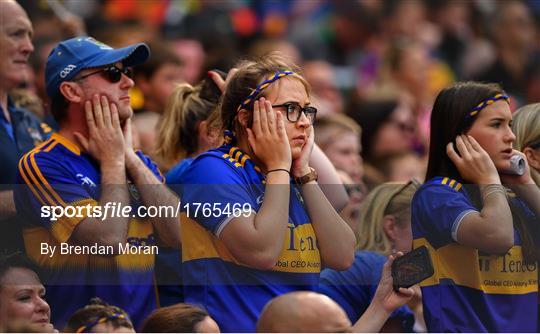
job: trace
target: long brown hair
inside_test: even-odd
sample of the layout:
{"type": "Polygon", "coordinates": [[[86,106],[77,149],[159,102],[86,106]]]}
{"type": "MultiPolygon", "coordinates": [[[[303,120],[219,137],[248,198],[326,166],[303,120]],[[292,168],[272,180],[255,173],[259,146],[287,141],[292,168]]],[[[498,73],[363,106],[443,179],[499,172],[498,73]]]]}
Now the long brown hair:
{"type": "MultiPolygon", "coordinates": [[[[488,84],[475,82],[461,82],[444,89],[440,92],[435,101],[431,116],[430,145],[426,180],[439,176],[449,177],[463,183],[469,194],[474,205],[480,210],[483,205],[479,190],[477,185],[466,184],[455,166],[446,153],[446,146],[449,142],[453,142],[457,136],[467,132],[471,127],[476,119],[467,117],[473,108],[483,101],[498,94],[505,94],[500,86],[492,83],[488,84]]],[[[508,201],[511,210],[514,226],[519,231],[522,242],[522,251],[525,262],[532,263],[538,259],[540,254],[536,249],[524,210],[512,201],[508,201]]]]}
{"type": "Polygon", "coordinates": [[[439,93],[435,101],[431,115],[430,142],[428,164],[426,175],[426,181],[437,176],[445,176],[464,183],[456,167],[446,153],[446,147],[449,142],[453,142],[457,136],[466,133],[471,127],[475,119],[468,119],[467,115],[476,106],[481,102],[504,91],[496,84],[488,84],[473,82],[461,82],[444,89],[439,93]]]}

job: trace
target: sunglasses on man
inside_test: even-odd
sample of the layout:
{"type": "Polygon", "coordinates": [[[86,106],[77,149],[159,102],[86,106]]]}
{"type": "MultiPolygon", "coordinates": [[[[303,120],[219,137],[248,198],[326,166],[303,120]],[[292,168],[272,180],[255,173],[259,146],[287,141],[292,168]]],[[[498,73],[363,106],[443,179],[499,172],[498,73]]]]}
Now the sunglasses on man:
{"type": "Polygon", "coordinates": [[[131,79],[133,78],[133,70],[129,67],[125,67],[121,69],[114,65],[108,67],[99,69],[99,70],[89,73],[73,80],[74,81],[78,81],[86,78],[93,75],[103,73],[106,79],[112,83],[116,83],[120,81],[123,73],[126,76],[131,79]]]}

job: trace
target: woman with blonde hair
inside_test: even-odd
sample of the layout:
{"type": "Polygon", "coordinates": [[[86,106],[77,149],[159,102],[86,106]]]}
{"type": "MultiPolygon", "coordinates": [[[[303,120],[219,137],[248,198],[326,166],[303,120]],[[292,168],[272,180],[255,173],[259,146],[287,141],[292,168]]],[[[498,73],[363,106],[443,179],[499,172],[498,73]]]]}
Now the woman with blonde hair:
{"type": "MultiPolygon", "coordinates": [[[[179,84],[170,96],[161,122],[158,131],[156,152],[161,158],[165,166],[172,167],[167,174],[167,182],[171,184],[177,184],[183,171],[197,155],[217,145],[217,137],[212,130],[210,116],[217,106],[219,95],[210,97],[206,94],[201,94],[205,81],[193,86],[187,83],[179,84]]],[[[205,80],[213,80],[209,78],[205,80]]]]}
{"type": "Polygon", "coordinates": [[[515,149],[524,153],[530,168],[531,176],[537,186],[540,186],[540,103],[525,105],[516,111],[513,116],[513,120],[512,129],[516,137],[516,139],[513,144],[514,148],[515,149]]]}
{"type": "Polygon", "coordinates": [[[363,169],[362,164],[360,136],[361,136],[361,127],[352,119],[342,114],[333,114],[319,118],[315,126],[316,136],[315,140],[317,144],[325,153],[337,169],[345,172],[358,184],[362,183],[363,169]]]}
{"type": "Polygon", "coordinates": [[[275,54],[271,54],[255,61],[243,61],[237,66],[238,70],[228,82],[220,104],[220,123],[225,135],[225,144],[198,156],[187,169],[183,178],[182,214],[183,234],[182,244],[185,302],[202,305],[225,332],[254,331],[257,319],[264,305],[275,296],[298,290],[317,290],[321,266],[343,270],[352,265],[355,240],[353,231],[339,216],[317,183],[317,172],[309,163],[314,144],[313,123],[318,110],[310,105],[309,86],[294,64],[275,54]]]}
{"type": "MultiPolygon", "coordinates": [[[[358,227],[355,232],[357,238],[355,260],[352,266],[346,271],[338,271],[330,269],[326,269],[321,273],[320,292],[327,295],[337,302],[347,313],[352,323],[357,321],[369,306],[375,294],[387,256],[398,251],[405,253],[411,250],[412,246],[411,217],[411,202],[414,194],[419,185],[418,181],[412,180],[406,184],[385,183],[374,188],[362,202],[358,227]]],[[[412,312],[408,307],[402,307],[393,312],[386,324],[384,329],[394,332],[404,331],[409,332],[413,329],[414,319],[412,312]]]]}
{"type": "Polygon", "coordinates": [[[419,182],[414,179],[403,186],[395,183],[387,183],[374,188],[369,194],[361,207],[360,214],[360,222],[359,227],[356,232],[357,242],[357,250],[376,252],[384,254],[393,253],[397,251],[401,251],[405,253],[412,249],[411,214],[411,203],[413,195],[420,185],[419,182]]]}
{"type": "MultiPolygon", "coordinates": [[[[209,71],[209,77],[195,86],[185,83],[178,85],[168,99],[158,131],[156,153],[168,171],[165,176],[166,182],[172,190],[181,195],[181,179],[184,172],[197,155],[218,145],[218,141],[215,131],[211,125],[214,121],[212,115],[217,106],[221,94],[215,90],[207,89],[211,80],[218,88],[222,89],[224,85],[224,80],[217,72],[209,71]]],[[[180,261],[182,257],[180,249],[160,247],[159,252],[156,256],[156,263],[155,267],[157,287],[161,306],[169,306],[183,301],[182,280],[182,270],[180,261]]]]}

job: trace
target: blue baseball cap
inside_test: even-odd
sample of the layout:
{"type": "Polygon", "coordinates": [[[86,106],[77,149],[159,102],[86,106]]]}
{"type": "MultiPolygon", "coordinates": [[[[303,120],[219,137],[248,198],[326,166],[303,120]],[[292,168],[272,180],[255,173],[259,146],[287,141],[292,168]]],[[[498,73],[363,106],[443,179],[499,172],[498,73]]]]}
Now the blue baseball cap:
{"type": "Polygon", "coordinates": [[[58,94],[60,85],[62,82],[71,80],[83,69],[100,67],[113,64],[118,62],[122,62],[124,66],[131,67],[145,62],[150,57],[150,49],[146,44],[140,43],[132,45],[119,49],[115,49],[91,37],[77,37],[60,42],[49,54],[46,65],[45,72],[46,90],[48,95],[52,98],[58,94]]]}

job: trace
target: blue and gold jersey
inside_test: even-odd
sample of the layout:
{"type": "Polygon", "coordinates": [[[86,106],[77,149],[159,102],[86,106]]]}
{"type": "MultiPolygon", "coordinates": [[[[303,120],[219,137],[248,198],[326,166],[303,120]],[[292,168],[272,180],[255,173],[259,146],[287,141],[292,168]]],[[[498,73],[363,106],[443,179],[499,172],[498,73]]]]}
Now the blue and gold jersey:
{"type": "MultiPolygon", "coordinates": [[[[429,332],[537,332],[538,282],[537,264],[526,264],[523,260],[520,235],[514,228],[514,245],[504,256],[486,255],[474,248],[457,243],[457,231],[462,220],[469,214],[480,211],[473,205],[468,193],[460,183],[448,178],[437,177],[428,181],[415,194],[412,204],[412,227],[414,248],[424,245],[428,247],[434,266],[435,274],[421,283],[425,319],[429,332]]],[[[514,201],[524,209],[528,217],[536,224],[540,223],[531,211],[518,198],[510,196],[510,201],[514,201]]]]}
{"type": "Polygon", "coordinates": [[[277,262],[271,270],[264,271],[244,266],[235,259],[219,238],[220,233],[233,218],[241,212],[246,213],[258,211],[264,199],[265,180],[259,169],[248,156],[237,148],[229,145],[225,145],[219,148],[205,153],[196,158],[183,176],[184,188],[182,199],[183,210],[182,219],[182,254],[185,302],[202,305],[216,321],[223,332],[254,332],[257,319],[265,304],[272,298],[285,293],[298,290],[317,290],[321,263],[316,236],[298,189],[292,184],[289,206],[289,219],[282,251],[277,262]],[[199,203],[206,203],[220,208],[222,214],[215,214],[217,210],[195,212],[195,208],[199,203]],[[227,205],[238,210],[227,211],[227,205]]]}
{"type": "MultiPolygon", "coordinates": [[[[19,186],[15,191],[14,197],[19,217],[23,218],[23,235],[27,254],[40,265],[43,270],[47,287],[47,298],[52,310],[52,319],[57,328],[62,328],[68,318],[77,309],[87,304],[91,297],[98,297],[127,311],[136,326],[156,307],[156,297],[153,282],[154,254],[133,253],[109,256],[67,253],[61,254],[62,245],[68,244],[71,236],[78,223],[86,218],[87,210],[81,210],[76,217],[53,220],[42,213],[42,206],[78,207],[85,206],[95,206],[99,204],[101,178],[99,164],[87,154],[81,152],[78,146],[55,132],[49,139],[22,157],[19,163],[19,186]],[[50,252],[43,252],[43,244],[56,248],[55,256],[51,256],[50,252]]],[[[129,223],[126,244],[137,246],[150,246],[155,244],[152,223],[134,218],[129,223]]],[[[137,154],[159,179],[163,179],[156,166],[149,158],[138,152],[137,154]]],[[[131,207],[139,206],[137,189],[130,183],[131,207]]],[[[96,224],[105,223],[97,219],[96,224]]]]}

